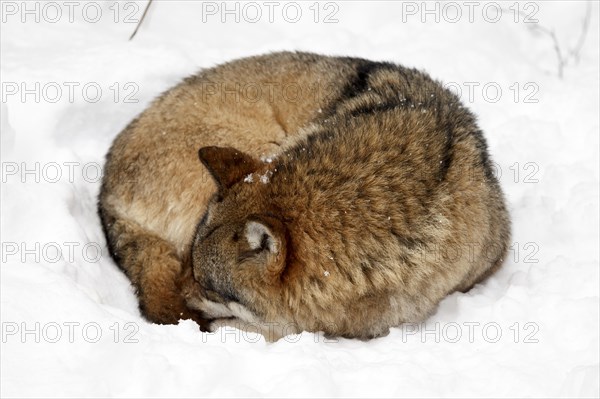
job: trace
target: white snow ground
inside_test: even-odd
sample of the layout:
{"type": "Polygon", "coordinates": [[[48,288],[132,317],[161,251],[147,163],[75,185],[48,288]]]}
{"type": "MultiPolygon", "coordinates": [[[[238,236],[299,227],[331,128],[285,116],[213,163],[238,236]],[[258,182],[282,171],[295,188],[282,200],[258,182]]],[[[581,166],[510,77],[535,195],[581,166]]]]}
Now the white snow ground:
{"type": "Polygon", "coordinates": [[[127,40],[146,2],[38,2],[2,1],[1,49],[2,131],[1,396],[6,397],[41,396],[105,397],[110,396],[383,396],[506,397],[599,396],[599,8],[597,2],[502,2],[503,12],[498,16],[497,3],[345,2],[251,3],[180,1],[155,1],[134,41],[127,40]],[[96,211],[99,167],[113,138],[152,98],[195,70],[239,57],[286,48],[393,61],[425,69],[462,93],[463,100],[479,115],[508,200],[514,223],[513,250],[502,271],[469,293],[450,295],[426,324],[393,329],[388,337],[365,342],[341,339],[331,342],[319,335],[305,333],[269,345],[260,338],[231,329],[202,335],[190,320],[175,326],[151,325],[141,318],[129,283],[108,256],[96,211]],[[566,63],[561,80],[551,30],[566,63]],[[581,49],[577,52],[588,6],[591,19],[581,49]],[[526,15],[540,24],[523,21],[526,15]],[[302,14],[294,24],[298,7],[302,14]]]}

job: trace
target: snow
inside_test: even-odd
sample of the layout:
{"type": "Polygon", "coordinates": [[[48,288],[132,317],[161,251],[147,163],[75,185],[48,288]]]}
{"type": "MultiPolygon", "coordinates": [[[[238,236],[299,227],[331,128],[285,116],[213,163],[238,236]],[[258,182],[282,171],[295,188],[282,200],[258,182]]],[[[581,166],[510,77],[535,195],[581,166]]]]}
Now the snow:
{"type": "Polygon", "coordinates": [[[26,2],[30,13],[23,13],[24,2],[3,1],[1,26],[2,134],[1,396],[119,397],[202,396],[341,396],[548,397],[599,396],[599,66],[598,3],[573,2],[506,2],[498,22],[495,3],[477,3],[471,15],[468,3],[367,2],[290,3],[283,18],[284,2],[274,9],[271,23],[267,3],[226,3],[233,14],[222,13],[222,2],[155,1],[133,42],[127,40],[135,26],[127,17],[139,18],[146,2],[65,2],[26,2]],[[496,275],[466,294],[451,294],[425,324],[394,328],[387,337],[364,342],[303,333],[269,344],[257,335],[225,327],[212,334],[201,334],[190,320],[175,326],[152,325],[141,318],[129,282],[109,257],[95,207],[103,158],[114,136],[158,94],[198,69],[243,56],[285,49],[294,49],[391,61],[425,69],[461,94],[464,103],[479,115],[513,217],[513,246],[505,265],[496,275]],[[578,57],[569,52],[578,47],[587,6],[592,16],[578,57]],[[562,56],[567,58],[560,78],[555,46],[549,32],[554,32],[562,56]],[[295,6],[301,10],[300,20],[293,23],[295,6]],[[533,14],[540,26],[523,20],[533,14]]]}
{"type": "Polygon", "coordinates": [[[276,157],[276,155],[270,155],[268,156],[261,156],[260,158],[262,162],[267,163],[272,163],[273,161],[276,157]]]}
{"type": "Polygon", "coordinates": [[[246,183],[252,183],[253,181],[253,173],[248,174],[246,177],[245,177],[243,181],[246,183]]]}
{"type": "Polygon", "coordinates": [[[273,172],[269,170],[268,169],[265,173],[259,176],[259,181],[263,184],[268,184],[270,181],[270,177],[272,176],[273,172]]]}

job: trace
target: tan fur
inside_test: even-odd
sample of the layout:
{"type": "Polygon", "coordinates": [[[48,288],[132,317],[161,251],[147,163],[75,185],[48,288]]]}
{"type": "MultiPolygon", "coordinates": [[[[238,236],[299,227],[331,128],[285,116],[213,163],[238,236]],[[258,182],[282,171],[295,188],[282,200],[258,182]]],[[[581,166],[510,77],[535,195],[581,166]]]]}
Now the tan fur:
{"type": "Polygon", "coordinates": [[[213,320],[216,326],[240,321],[247,325],[259,323],[262,331],[275,325],[286,332],[323,331],[331,335],[365,338],[386,334],[391,326],[425,319],[444,296],[456,290],[466,290],[499,267],[507,249],[510,225],[500,188],[492,173],[485,143],[473,117],[449,91],[419,71],[359,59],[326,57],[302,53],[281,53],[241,60],[199,73],[162,96],[118,137],[109,154],[99,208],[113,253],[138,290],[142,311],[152,321],[172,324],[181,316],[213,320]],[[205,96],[207,82],[241,88],[254,84],[298,88],[300,96],[292,101],[276,89],[262,95],[259,101],[246,101],[243,96],[205,96]],[[260,162],[260,156],[277,155],[268,162],[260,162]]]}
{"type": "Polygon", "coordinates": [[[203,71],[185,80],[156,100],[116,138],[107,156],[99,202],[99,209],[111,253],[131,280],[138,294],[142,312],[149,320],[159,323],[176,323],[181,318],[201,319],[186,308],[183,297],[195,290],[189,263],[189,251],[195,228],[216,188],[207,170],[200,165],[197,153],[200,147],[210,145],[233,146],[257,157],[269,155],[277,151],[286,140],[317,115],[320,102],[324,104],[337,95],[341,87],[325,87],[336,78],[351,72],[337,69],[333,60],[311,55],[282,53],[245,59],[203,71]],[[297,98],[289,91],[297,87],[302,87],[297,98]]]}

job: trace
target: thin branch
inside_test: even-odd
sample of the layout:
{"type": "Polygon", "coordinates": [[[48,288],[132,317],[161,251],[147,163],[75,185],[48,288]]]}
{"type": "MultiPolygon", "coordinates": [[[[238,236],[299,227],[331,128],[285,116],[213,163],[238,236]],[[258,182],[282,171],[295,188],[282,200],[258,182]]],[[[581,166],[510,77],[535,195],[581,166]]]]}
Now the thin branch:
{"type": "Polygon", "coordinates": [[[588,1],[586,7],[586,13],[583,20],[582,31],[576,46],[570,51],[570,55],[574,58],[575,62],[578,63],[580,58],[580,53],[586,38],[587,32],[589,29],[589,25],[591,18],[591,10],[592,6],[591,1],[588,1]]]}
{"type": "Polygon", "coordinates": [[[135,36],[138,30],[142,24],[147,13],[153,0],[149,0],[147,4],[140,20],[136,26],[136,27],[129,39],[131,41],[135,36]]]}
{"type": "Polygon", "coordinates": [[[563,77],[564,66],[565,66],[567,59],[562,54],[558,40],[555,34],[554,30],[550,30],[546,29],[553,42],[553,46],[558,60],[558,75],[561,80],[563,77]]]}
{"type": "MultiPolygon", "coordinates": [[[[565,66],[567,65],[572,58],[575,62],[579,61],[580,52],[584,44],[587,33],[591,16],[591,1],[588,0],[586,7],[586,14],[585,14],[582,26],[582,30],[577,42],[576,46],[565,55],[561,52],[561,47],[554,30],[549,29],[537,23],[527,26],[533,31],[537,31],[548,36],[552,40],[554,51],[556,55],[558,67],[558,75],[562,80],[565,66]]],[[[518,10],[516,11],[520,16],[529,17],[524,11],[518,10]]]]}

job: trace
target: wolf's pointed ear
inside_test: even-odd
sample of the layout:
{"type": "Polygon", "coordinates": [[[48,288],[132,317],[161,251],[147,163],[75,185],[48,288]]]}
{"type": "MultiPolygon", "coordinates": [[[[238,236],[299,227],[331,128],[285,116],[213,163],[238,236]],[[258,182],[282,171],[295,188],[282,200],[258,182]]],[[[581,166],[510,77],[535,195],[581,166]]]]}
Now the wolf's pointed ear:
{"type": "Polygon", "coordinates": [[[286,252],[287,248],[285,228],[282,222],[274,217],[259,215],[260,216],[253,215],[247,221],[244,234],[250,248],[258,255],[266,255],[265,277],[272,279],[278,278],[286,265],[286,252]]]}
{"type": "Polygon", "coordinates": [[[260,161],[254,158],[249,155],[230,147],[222,147],[210,146],[200,148],[199,153],[200,161],[204,164],[215,180],[220,189],[228,189],[247,175],[257,170],[261,165],[260,161]]]}

